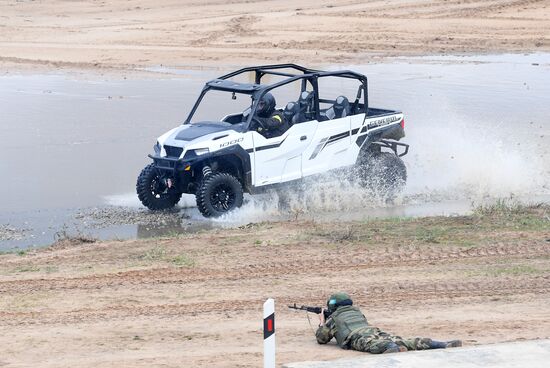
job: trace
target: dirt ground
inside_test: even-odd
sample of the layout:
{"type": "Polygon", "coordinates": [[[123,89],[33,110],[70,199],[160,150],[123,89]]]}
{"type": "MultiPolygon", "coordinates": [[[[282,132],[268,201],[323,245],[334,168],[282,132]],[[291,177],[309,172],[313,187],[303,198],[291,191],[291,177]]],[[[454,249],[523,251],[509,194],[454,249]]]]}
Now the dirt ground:
{"type": "Polygon", "coordinates": [[[339,1],[327,0],[310,1],[304,0],[256,1],[215,0],[205,1],[190,0],[78,1],[51,0],[47,1],[0,1],[0,67],[5,71],[29,68],[117,68],[126,69],[160,64],[190,68],[214,66],[228,68],[233,65],[257,62],[299,62],[311,65],[347,62],[366,63],[377,55],[420,55],[427,54],[550,51],[550,0],[416,0],[374,1],[354,0],[339,1]]]}
{"type": "MultiPolygon", "coordinates": [[[[292,311],[285,307],[289,303],[322,305],[333,290],[345,290],[353,296],[356,305],[361,306],[370,323],[402,336],[426,336],[439,339],[460,338],[468,345],[550,337],[550,207],[504,210],[487,209],[465,217],[397,218],[359,222],[323,223],[297,220],[288,222],[252,224],[229,230],[212,230],[193,235],[119,242],[81,243],[65,240],[47,249],[0,255],[0,366],[13,367],[259,367],[262,361],[262,303],[268,296],[276,299],[278,363],[348,357],[360,353],[317,344],[305,313],[292,311]]],[[[317,325],[317,316],[311,315],[311,326],[317,325]]]]}

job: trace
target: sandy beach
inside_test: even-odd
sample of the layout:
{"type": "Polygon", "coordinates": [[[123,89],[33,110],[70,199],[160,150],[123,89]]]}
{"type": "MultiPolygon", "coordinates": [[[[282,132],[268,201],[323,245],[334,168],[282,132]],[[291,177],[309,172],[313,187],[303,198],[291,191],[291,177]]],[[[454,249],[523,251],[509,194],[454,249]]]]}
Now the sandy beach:
{"type": "Polygon", "coordinates": [[[255,63],[299,62],[314,65],[334,63],[365,63],[377,57],[406,55],[550,51],[550,0],[522,0],[469,0],[327,1],[284,0],[278,1],[222,1],[168,0],[160,2],[148,0],[126,1],[53,1],[4,1],[0,3],[0,65],[4,71],[43,68],[89,68],[130,69],[160,64],[189,68],[239,65],[255,63]]]}

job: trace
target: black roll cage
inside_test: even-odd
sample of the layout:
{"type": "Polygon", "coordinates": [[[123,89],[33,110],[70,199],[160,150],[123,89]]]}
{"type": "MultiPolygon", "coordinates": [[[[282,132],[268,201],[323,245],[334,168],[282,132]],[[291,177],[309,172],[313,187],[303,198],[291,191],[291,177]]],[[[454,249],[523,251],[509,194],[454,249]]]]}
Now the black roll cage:
{"type": "Polygon", "coordinates": [[[368,113],[368,81],[365,75],[348,70],[334,71],[323,71],[306,68],[302,66],[294,64],[276,64],[272,65],[268,65],[248,67],[229,73],[206,83],[184,123],[189,124],[192,118],[206,93],[211,90],[216,90],[250,95],[253,99],[253,103],[251,107],[251,111],[246,121],[245,130],[248,130],[249,126],[257,108],[258,102],[262,96],[271,90],[298,80],[302,80],[301,92],[306,90],[308,80],[313,87],[314,95],[314,102],[316,118],[319,122],[320,116],[319,103],[332,103],[333,101],[319,98],[318,78],[325,77],[337,77],[353,79],[360,81],[361,85],[357,91],[356,101],[359,101],[362,94],[364,101],[363,112],[368,113]],[[255,84],[234,82],[228,79],[249,72],[255,72],[255,84]],[[266,75],[272,75],[288,77],[287,79],[271,84],[261,84],[261,78],[266,75]],[[277,71],[281,69],[293,69],[297,71],[297,74],[277,71]]]}

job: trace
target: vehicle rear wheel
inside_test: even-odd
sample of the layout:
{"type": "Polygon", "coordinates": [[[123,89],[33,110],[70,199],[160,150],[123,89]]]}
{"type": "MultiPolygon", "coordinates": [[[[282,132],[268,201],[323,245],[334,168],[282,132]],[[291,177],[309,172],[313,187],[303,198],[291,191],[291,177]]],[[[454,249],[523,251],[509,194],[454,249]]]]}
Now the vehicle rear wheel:
{"type": "Polygon", "coordinates": [[[145,167],[140,174],[137,180],[136,189],[138,196],[143,205],[152,210],[162,210],[174,207],[179,201],[182,195],[173,188],[168,188],[164,179],[153,163],[145,167]]]}
{"type": "Polygon", "coordinates": [[[214,173],[204,177],[196,193],[196,199],[197,205],[201,213],[206,217],[218,217],[232,210],[241,206],[243,202],[243,189],[241,184],[235,176],[227,173],[214,173]]]}
{"type": "Polygon", "coordinates": [[[403,189],[406,183],[407,177],[407,172],[405,164],[398,156],[393,153],[387,152],[374,152],[367,155],[359,165],[359,174],[362,185],[369,189],[376,195],[386,200],[393,200],[403,189]]]}

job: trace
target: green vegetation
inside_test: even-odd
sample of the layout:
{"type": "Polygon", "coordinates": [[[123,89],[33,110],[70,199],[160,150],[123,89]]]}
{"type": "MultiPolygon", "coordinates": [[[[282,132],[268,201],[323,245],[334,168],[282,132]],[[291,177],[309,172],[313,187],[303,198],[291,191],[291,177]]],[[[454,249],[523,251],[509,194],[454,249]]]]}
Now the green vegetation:
{"type": "Polygon", "coordinates": [[[63,228],[54,234],[55,243],[51,246],[62,245],[76,245],[94,243],[98,241],[98,239],[84,234],[77,230],[75,234],[71,234],[67,226],[63,224],[63,228]]]}
{"type": "Polygon", "coordinates": [[[59,267],[55,266],[47,266],[42,269],[47,273],[52,273],[57,272],[59,271],[59,267]]]}
{"type": "Polygon", "coordinates": [[[142,260],[149,261],[159,261],[163,260],[166,256],[166,251],[165,247],[161,246],[157,246],[148,250],[140,256],[138,258],[142,260]]]}
{"type": "Polygon", "coordinates": [[[3,255],[16,254],[19,256],[23,256],[27,254],[27,250],[22,250],[15,248],[11,249],[5,250],[0,250],[0,256],[3,255]]]}
{"type": "Polygon", "coordinates": [[[415,239],[420,242],[438,244],[442,242],[444,238],[448,237],[449,228],[441,226],[437,226],[432,228],[421,227],[417,228],[416,234],[415,235],[415,239]]]}
{"type": "Polygon", "coordinates": [[[359,222],[348,222],[316,223],[307,230],[299,233],[295,236],[294,241],[310,243],[323,240],[332,244],[352,244],[358,246],[373,246],[417,244],[469,247],[488,244],[505,237],[522,237],[544,231],[550,231],[550,206],[541,204],[525,205],[507,200],[499,200],[493,204],[479,206],[474,209],[472,215],[464,216],[443,216],[419,218],[395,217],[396,218],[369,219],[359,222]]]}
{"type": "Polygon", "coordinates": [[[195,265],[195,261],[191,258],[188,256],[184,254],[180,254],[171,258],[171,263],[179,267],[192,267],[195,265]]]}
{"type": "Polygon", "coordinates": [[[39,267],[35,265],[23,265],[13,269],[14,274],[15,273],[32,272],[36,272],[40,271],[40,267],[39,267]]]}
{"type": "Polygon", "coordinates": [[[543,206],[542,204],[527,205],[519,202],[510,197],[511,198],[505,198],[497,199],[495,202],[487,204],[482,204],[475,206],[473,204],[473,211],[474,215],[481,216],[507,216],[517,214],[524,214],[529,212],[534,208],[539,208],[543,206]]]}
{"type": "Polygon", "coordinates": [[[497,266],[489,267],[484,269],[468,272],[468,276],[488,276],[492,277],[509,276],[535,275],[548,273],[550,272],[550,268],[539,268],[528,265],[514,265],[512,266],[497,266]]]}
{"type": "Polygon", "coordinates": [[[171,255],[169,253],[164,246],[155,246],[139,256],[138,259],[148,262],[167,262],[179,267],[192,267],[195,265],[195,261],[189,256],[185,254],[171,255]]]}

